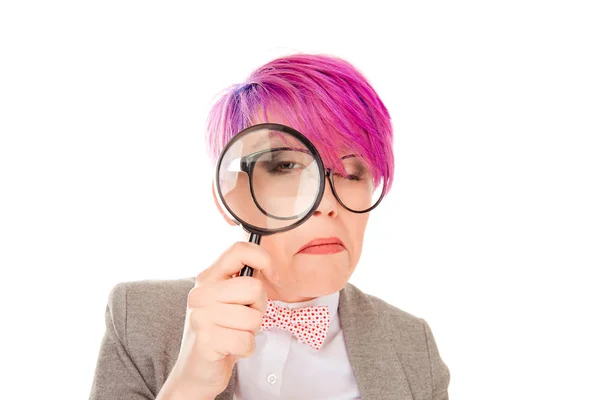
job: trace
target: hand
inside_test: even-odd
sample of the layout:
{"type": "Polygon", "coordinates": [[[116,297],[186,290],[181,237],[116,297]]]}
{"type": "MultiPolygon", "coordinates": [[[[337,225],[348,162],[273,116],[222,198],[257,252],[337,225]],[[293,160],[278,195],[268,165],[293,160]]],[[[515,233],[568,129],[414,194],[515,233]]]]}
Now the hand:
{"type": "MultiPolygon", "coordinates": [[[[188,294],[185,324],[179,356],[163,388],[177,393],[177,399],[212,399],[225,390],[230,379],[234,364],[241,358],[250,356],[255,351],[255,335],[259,331],[267,305],[267,297],[262,281],[254,277],[234,276],[246,265],[253,267],[256,275],[257,271],[275,281],[269,253],[257,244],[246,242],[237,242],[222,254],[216,262],[197,276],[194,287],[188,294]]],[[[175,398],[175,396],[159,395],[159,398],[175,398]]]]}

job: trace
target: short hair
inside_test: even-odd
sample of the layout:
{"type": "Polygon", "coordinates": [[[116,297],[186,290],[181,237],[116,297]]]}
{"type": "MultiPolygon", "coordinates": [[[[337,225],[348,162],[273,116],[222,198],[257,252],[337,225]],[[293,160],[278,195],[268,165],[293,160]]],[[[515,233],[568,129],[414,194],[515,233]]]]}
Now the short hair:
{"type": "Polygon", "coordinates": [[[392,124],[388,110],[366,78],[350,63],[338,57],[320,54],[294,54],[275,59],[254,70],[244,83],[233,85],[225,89],[209,112],[207,121],[206,144],[213,166],[228,141],[238,133],[262,118],[262,122],[283,122],[266,120],[268,110],[276,111],[289,121],[288,125],[302,133],[316,146],[325,166],[333,169],[343,168],[339,156],[340,150],[351,150],[363,159],[378,184],[382,178],[388,193],[393,180],[394,165],[392,124]]]}

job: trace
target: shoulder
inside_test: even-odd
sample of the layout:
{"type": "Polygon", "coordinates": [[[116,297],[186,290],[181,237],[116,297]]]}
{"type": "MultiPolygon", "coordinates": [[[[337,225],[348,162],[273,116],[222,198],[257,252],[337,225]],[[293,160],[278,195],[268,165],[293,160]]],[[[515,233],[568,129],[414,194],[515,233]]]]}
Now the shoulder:
{"type": "Polygon", "coordinates": [[[419,382],[423,374],[429,374],[432,384],[434,399],[447,399],[447,390],[450,378],[450,373],[446,364],[442,359],[431,329],[425,319],[414,315],[391,304],[374,295],[367,294],[349,283],[344,290],[349,304],[361,306],[373,313],[373,325],[380,326],[385,331],[385,335],[392,343],[399,357],[405,366],[411,366],[406,372],[410,382],[419,382]]]}
{"type": "MultiPolygon", "coordinates": [[[[157,393],[167,378],[178,356],[185,320],[188,293],[194,286],[194,278],[172,280],[149,280],[120,282],[113,286],[108,297],[106,312],[106,332],[101,347],[96,376],[98,390],[108,393],[123,393],[130,390],[137,375],[139,387],[146,386],[151,393],[157,393]],[[127,376],[131,381],[125,389],[123,381],[113,378],[114,374],[127,376]]],[[[113,398],[126,398],[121,396],[109,396],[113,398]]]]}
{"type": "Polygon", "coordinates": [[[394,333],[393,336],[396,346],[403,349],[403,352],[422,351],[429,351],[433,337],[430,327],[425,319],[403,310],[373,295],[366,294],[387,327],[388,332],[394,333]]]}
{"type": "Polygon", "coordinates": [[[126,297],[128,307],[138,306],[140,301],[144,302],[146,309],[148,305],[167,307],[173,304],[173,300],[187,300],[187,295],[194,286],[194,277],[171,280],[143,280],[119,282],[113,287],[109,296],[109,300],[122,300],[126,297]]]}
{"type": "Polygon", "coordinates": [[[169,322],[172,317],[184,317],[188,293],[194,286],[194,277],[172,280],[144,280],[120,282],[113,287],[109,295],[108,305],[118,317],[126,320],[128,327],[139,322],[151,325],[146,328],[156,327],[157,324],[162,325],[169,322]]]}
{"type": "Polygon", "coordinates": [[[187,299],[187,295],[194,286],[194,278],[184,278],[173,280],[149,280],[127,281],[117,283],[111,290],[109,296],[109,305],[125,307],[130,311],[134,312],[138,311],[143,312],[151,310],[156,311],[167,311],[171,308],[181,306],[182,301],[185,307],[187,299]]]}
{"type": "Polygon", "coordinates": [[[110,291],[108,302],[108,308],[112,318],[112,322],[120,338],[133,354],[141,354],[151,351],[175,351],[179,347],[185,320],[188,293],[194,286],[194,278],[189,278],[170,280],[149,280],[129,281],[117,283],[110,291]]]}
{"type": "Polygon", "coordinates": [[[422,318],[399,308],[374,295],[365,293],[355,286],[348,283],[344,289],[344,296],[345,308],[355,309],[356,316],[362,320],[368,320],[373,322],[377,328],[383,330],[386,336],[390,338],[399,353],[406,353],[429,352],[433,338],[430,327],[426,321],[422,318]]]}
{"type": "Polygon", "coordinates": [[[400,328],[404,331],[423,331],[423,319],[413,314],[399,308],[374,295],[366,293],[361,290],[352,284],[348,283],[344,289],[344,296],[351,305],[355,306],[367,308],[376,313],[380,320],[385,322],[392,328],[400,328]]]}

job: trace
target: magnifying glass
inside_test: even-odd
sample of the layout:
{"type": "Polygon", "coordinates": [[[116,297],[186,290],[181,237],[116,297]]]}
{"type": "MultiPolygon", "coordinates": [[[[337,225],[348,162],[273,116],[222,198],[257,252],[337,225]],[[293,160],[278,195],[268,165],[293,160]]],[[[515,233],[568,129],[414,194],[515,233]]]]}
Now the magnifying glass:
{"type": "MultiPolygon", "coordinates": [[[[262,236],[290,230],[302,224],[315,212],[323,196],[325,185],[325,172],[322,160],[313,144],[301,133],[290,127],[281,124],[261,123],[242,130],[228,142],[220,155],[216,165],[215,187],[218,201],[231,219],[237,222],[250,234],[249,241],[259,245],[262,236]]],[[[253,276],[253,268],[245,265],[240,272],[239,276],[253,276]]]]}

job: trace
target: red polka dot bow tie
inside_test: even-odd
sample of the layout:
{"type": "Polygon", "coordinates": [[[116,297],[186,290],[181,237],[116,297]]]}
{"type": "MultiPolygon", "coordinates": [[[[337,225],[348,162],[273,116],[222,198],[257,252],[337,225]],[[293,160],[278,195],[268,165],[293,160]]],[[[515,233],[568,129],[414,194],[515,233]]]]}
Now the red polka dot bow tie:
{"type": "Polygon", "coordinates": [[[328,306],[315,306],[292,309],[275,304],[272,300],[268,299],[268,305],[260,330],[263,331],[274,327],[287,330],[293,334],[300,342],[307,344],[318,350],[319,350],[323,343],[330,325],[330,318],[328,306]]]}

